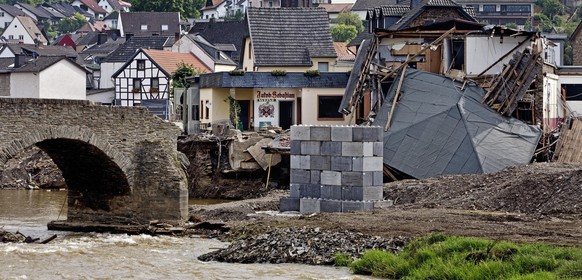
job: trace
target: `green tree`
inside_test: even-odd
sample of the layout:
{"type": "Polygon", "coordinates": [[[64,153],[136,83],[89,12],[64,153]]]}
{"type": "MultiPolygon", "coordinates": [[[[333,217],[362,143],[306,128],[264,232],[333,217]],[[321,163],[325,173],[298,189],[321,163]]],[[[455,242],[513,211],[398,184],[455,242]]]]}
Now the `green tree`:
{"type": "Polygon", "coordinates": [[[69,33],[74,31],[78,29],[84,25],[87,21],[85,17],[79,13],[75,13],[72,17],[62,19],[59,23],[58,26],[57,31],[63,34],[69,33]]]}
{"type": "Polygon", "coordinates": [[[177,70],[173,73],[172,74],[172,85],[175,89],[176,87],[181,88],[188,88],[189,84],[186,80],[187,77],[190,77],[195,76],[201,73],[196,69],[193,65],[184,63],[185,62],[179,62],[177,70]]]}
{"type": "Polygon", "coordinates": [[[132,4],[132,11],[142,11],[173,12],[180,12],[181,17],[186,18],[190,17],[197,18],[200,16],[199,9],[205,5],[206,1],[204,0],[135,0],[131,2],[132,4]]]}
{"type": "Polygon", "coordinates": [[[538,0],[536,4],[538,6],[541,8],[541,13],[545,15],[549,18],[553,18],[553,16],[558,15],[563,15],[565,10],[563,4],[558,0],[538,0]]]}
{"type": "Polygon", "coordinates": [[[357,14],[353,13],[349,13],[341,12],[337,17],[335,21],[338,25],[350,25],[355,27],[358,33],[363,31],[364,29],[362,22],[357,14]]]}
{"type": "Polygon", "coordinates": [[[518,29],[518,25],[516,23],[513,22],[509,23],[508,23],[504,25],[508,28],[517,30],[518,29]]]}
{"type": "Polygon", "coordinates": [[[332,37],[335,42],[347,42],[353,39],[357,36],[358,32],[355,27],[351,25],[339,24],[332,27],[331,32],[332,37]]]}

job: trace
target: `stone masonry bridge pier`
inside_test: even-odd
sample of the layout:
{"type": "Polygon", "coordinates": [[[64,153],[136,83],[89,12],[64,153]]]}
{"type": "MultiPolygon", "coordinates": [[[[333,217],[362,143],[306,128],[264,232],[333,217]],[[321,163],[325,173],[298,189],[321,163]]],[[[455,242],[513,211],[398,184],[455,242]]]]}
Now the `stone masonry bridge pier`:
{"type": "Polygon", "coordinates": [[[37,146],[49,155],[62,172],[68,188],[67,205],[67,220],[51,222],[48,227],[67,229],[82,229],[84,225],[94,229],[122,226],[146,226],[153,219],[173,224],[177,224],[187,218],[188,197],[186,177],[180,166],[176,143],[180,130],[175,126],[156,117],[144,108],[128,107],[112,107],[96,105],[88,101],[65,100],[0,98],[0,164],[4,164],[8,160],[32,145],[37,146]]]}

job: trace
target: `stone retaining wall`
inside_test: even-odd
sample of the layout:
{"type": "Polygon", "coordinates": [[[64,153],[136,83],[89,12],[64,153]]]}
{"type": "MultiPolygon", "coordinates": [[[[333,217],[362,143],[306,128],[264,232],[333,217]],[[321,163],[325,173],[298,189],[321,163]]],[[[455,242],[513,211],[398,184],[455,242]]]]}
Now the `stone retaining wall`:
{"type": "Polygon", "coordinates": [[[383,133],[381,127],[347,126],[316,126],[300,125],[291,127],[291,160],[290,197],[280,199],[280,211],[299,211],[303,213],[318,212],[343,212],[372,210],[375,202],[383,199],[383,133]]]}

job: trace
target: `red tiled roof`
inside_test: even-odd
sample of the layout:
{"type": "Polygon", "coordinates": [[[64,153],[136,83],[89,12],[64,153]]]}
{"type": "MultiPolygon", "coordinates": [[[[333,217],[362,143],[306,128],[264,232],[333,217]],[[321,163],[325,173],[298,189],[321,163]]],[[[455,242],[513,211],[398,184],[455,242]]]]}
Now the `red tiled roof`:
{"type": "Polygon", "coordinates": [[[214,8],[218,6],[224,2],[226,1],[224,0],[212,0],[212,5],[210,6],[206,6],[202,8],[201,9],[201,10],[205,10],[214,8]]]}
{"type": "Polygon", "coordinates": [[[317,7],[321,7],[325,9],[327,13],[335,13],[350,12],[352,7],[352,4],[348,3],[344,4],[343,3],[331,4],[326,3],[322,3],[317,7]]]}
{"type": "Polygon", "coordinates": [[[211,73],[212,71],[209,67],[204,64],[196,57],[190,53],[179,53],[167,51],[159,50],[144,49],[143,51],[154,61],[167,72],[171,73],[175,72],[178,68],[178,64],[181,62],[192,65],[197,71],[205,73],[211,73]]]}
{"type": "Polygon", "coordinates": [[[351,52],[348,50],[347,43],[345,42],[333,42],[334,48],[337,54],[338,58],[338,60],[355,60],[355,55],[351,52]]]}

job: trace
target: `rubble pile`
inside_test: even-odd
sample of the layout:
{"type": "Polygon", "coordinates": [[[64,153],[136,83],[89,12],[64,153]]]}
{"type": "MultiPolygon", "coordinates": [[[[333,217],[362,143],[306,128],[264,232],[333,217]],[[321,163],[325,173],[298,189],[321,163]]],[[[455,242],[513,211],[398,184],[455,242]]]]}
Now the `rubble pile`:
{"type": "Polygon", "coordinates": [[[400,250],[409,242],[408,238],[402,237],[386,238],[347,231],[332,232],[320,230],[319,228],[293,227],[289,228],[278,228],[256,236],[250,236],[232,243],[229,247],[199,256],[199,260],[244,263],[301,263],[315,265],[327,265],[332,264],[336,253],[346,253],[355,258],[360,256],[367,250],[375,248],[395,252],[400,250]]]}
{"type": "Polygon", "coordinates": [[[18,156],[9,160],[0,170],[0,188],[11,189],[57,189],[66,188],[66,184],[61,171],[47,154],[35,146],[33,146],[19,154],[18,156]]]}
{"type": "Polygon", "coordinates": [[[407,205],[415,207],[446,208],[475,210],[502,211],[531,214],[559,216],[561,214],[582,214],[582,188],[579,184],[582,180],[582,165],[551,163],[535,163],[527,166],[509,167],[499,172],[481,175],[464,175],[444,176],[420,180],[408,180],[393,182],[385,185],[384,192],[385,198],[393,200],[395,205],[407,205]]]}

